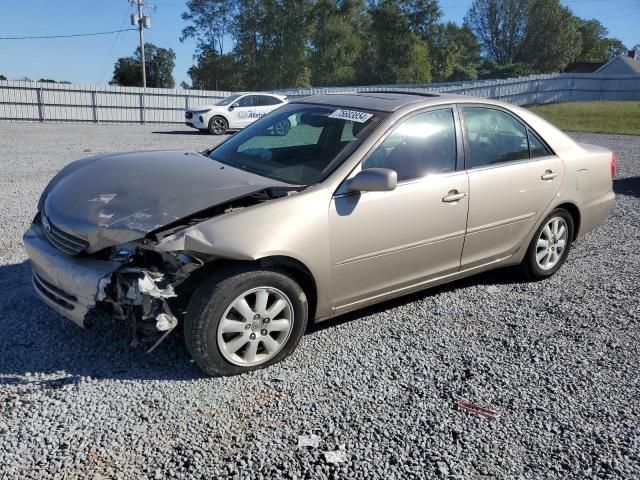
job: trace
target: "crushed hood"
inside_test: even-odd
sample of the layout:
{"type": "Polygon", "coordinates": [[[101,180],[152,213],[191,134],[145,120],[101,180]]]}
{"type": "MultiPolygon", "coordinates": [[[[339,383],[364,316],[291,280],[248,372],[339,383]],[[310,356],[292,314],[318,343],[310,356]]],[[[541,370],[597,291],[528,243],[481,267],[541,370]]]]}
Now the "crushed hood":
{"type": "Polygon", "coordinates": [[[228,166],[192,151],[151,151],[149,152],[123,153],[92,157],[75,162],[62,169],[45,189],[39,206],[50,222],[62,230],[86,240],[90,245],[88,251],[92,252],[141,238],[150,232],[194,213],[269,187],[289,186],[286,184],[228,166]]]}

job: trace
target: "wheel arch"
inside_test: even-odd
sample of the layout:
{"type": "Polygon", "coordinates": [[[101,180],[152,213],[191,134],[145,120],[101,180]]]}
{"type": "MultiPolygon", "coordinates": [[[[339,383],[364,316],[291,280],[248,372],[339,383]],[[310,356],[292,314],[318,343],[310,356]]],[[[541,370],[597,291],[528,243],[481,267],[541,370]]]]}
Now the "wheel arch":
{"type": "Polygon", "coordinates": [[[564,202],[554,207],[554,209],[563,209],[569,212],[572,218],[574,225],[573,237],[572,241],[576,240],[579,234],[581,222],[581,213],[577,205],[571,202],[564,202]]]}
{"type": "Polygon", "coordinates": [[[219,117],[220,118],[224,119],[227,123],[228,127],[230,125],[230,121],[228,117],[225,115],[221,113],[215,113],[211,115],[207,121],[207,125],[215,118],[219,117]]]}
{"type": "Polygon", "coordinates": [[[198,270],[186,281],[184,291],[189,295],[202,280],[214,271],[227,267],[238,265],[251,266],[256,269],[275,268],[286,270],[302,289],[307,297],[307,301],[309,309],[309,321],[314,320],[317,308],[318,296],[316,280],[308,267],[298,259],[283,255],[273,255],[260,258],[256,260],[243,260],[217,259],[208,263],[198,270]]]}
{"type": "Polygon", "coordinates": [[[291,273],[292,277],[301,287],[308,299],[309,311],[309,320],[312,321],[315,317],[317,306],[317,284],[313,275],[308,267],[298,259],[283,255],[275,255],[261,258],[256,262],[262,267],[276,267],[284,269],[291,273]]]}

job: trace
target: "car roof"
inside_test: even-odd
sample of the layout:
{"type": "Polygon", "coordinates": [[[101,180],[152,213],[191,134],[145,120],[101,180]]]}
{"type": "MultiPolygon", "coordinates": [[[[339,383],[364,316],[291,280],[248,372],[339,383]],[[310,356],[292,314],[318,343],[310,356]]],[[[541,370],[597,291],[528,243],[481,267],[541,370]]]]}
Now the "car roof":
{"type": "Polygon", "coordinates": [[[437,93],[405,92],[383,91],[369,91],[367,92],[337,93],[330,93],[314,95],[294,100],[297,103],[308,103],[362,109],[373,110],[385,112],[392,112],[407,105],[417,103],[441,103],[443,99],[460,99],[459,95],[445,95],[437,93]]]}
{"type": "Polygon", "coordinates": [[[268,92],[258,91],[256,92],[237,92],[233,95],[246,95],[250,94],[257,95],[261,95],[272,96],[280,98],[286,98],[286,96],[276,93],[268,92]]]}

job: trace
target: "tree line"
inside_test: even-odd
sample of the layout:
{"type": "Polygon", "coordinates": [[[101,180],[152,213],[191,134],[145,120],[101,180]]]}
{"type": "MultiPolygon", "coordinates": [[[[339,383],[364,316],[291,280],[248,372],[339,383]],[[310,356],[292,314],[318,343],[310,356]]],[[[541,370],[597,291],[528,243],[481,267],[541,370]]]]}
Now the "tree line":
{"type": "MultiPolygon", "coordinates": [[[[389,84],[407,84],[509,77],[529,74],[559,72],[574,62],[588,61],[603,62],[626,51],[622,42],[609,36],[607,29],[596,19],[585,20],[576,16],[558,0],[474,0],[461,25],[442,21],[442,12],[436,0],[188,0],[182,18],[186,23],[180,40],[192,39],[196,41],[195,63],[188,71],[193,88],[220,90],[255,90],[293,87],[389,84]]],[[[146,51],[148,77],[160,71],[148,86],[172,87],[173,51],[146,44],[154,49],[151,55],[146,51]]],[[[140,49],[133,56],[116,61],[113,83],[131,85],[140,84],[140,49]],[[125,79],[125,72],[130,72],[131,80],[125,79]]]]}

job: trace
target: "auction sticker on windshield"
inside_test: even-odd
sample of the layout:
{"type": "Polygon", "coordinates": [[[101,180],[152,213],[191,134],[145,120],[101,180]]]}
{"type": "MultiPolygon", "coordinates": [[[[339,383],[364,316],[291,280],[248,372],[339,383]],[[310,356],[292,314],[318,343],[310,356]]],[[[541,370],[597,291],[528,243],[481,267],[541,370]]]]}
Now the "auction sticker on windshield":
{"type": "Polygon", "coordinates": [[[334,118],[355,121],[353,122],[363,123],[370,119],[374,115],[369,113],[352,110],[339,109],[333,112],[328,118],[334,118]]]}

